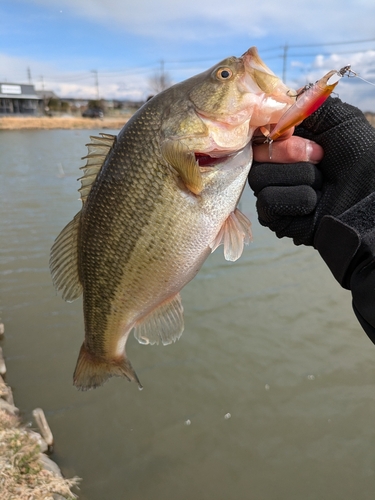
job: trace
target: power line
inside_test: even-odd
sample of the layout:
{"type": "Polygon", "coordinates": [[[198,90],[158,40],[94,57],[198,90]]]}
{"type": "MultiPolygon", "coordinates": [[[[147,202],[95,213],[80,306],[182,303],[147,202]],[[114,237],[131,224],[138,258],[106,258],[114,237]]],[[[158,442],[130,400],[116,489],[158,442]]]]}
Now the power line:
{"type": "Polygon", "coordinates": [[[359,43],[374,42],[375,38],[370,38],[372,39],[353,40],[349,41],[331,42],[318,43],[310,44],[303,44],[289,45],[290,48],[294,48],[313,47],[323,46],[342,45],[355,44],[359,43]]]}
{"type": "MultiPolygon", "coordinates": [[[[306,57],[313,57],[319,55],[324,56],[328,56],[332,55],[332,52],[319,52],[318,55],[315,51],[314,53],[296,53],[298,54],[293,53],[289,54],[289,57],[297,57],[301,58],[306,57]]],[[[352,51],[335,51],[334,54],[342,55],[343,54],[353,54],[358,52],[359,51],[355,51],[351,50],[352,51]]],[[[366,52],[372,50],[370,51],[375,51],[375,48],[368,48],[370,49],[366,49],[366,52]]]]}
{"type": "MultiPolygon", "coordinates": [[[[345,45],[349,45],[367,42],[374,42],[375,39],[368,39],[364,40],[360,40],[339,42],[324,43],[318,44],[309,44],[291,45],[285,44],[283,47],[283,68],[282,79],[285,84],[286,80],[286,76],[288,56],[288,52],[289,48],[299,48],[312,47],[316,46],[316,47],[320,46],[324,47],[332,45],[339,46],[345,45]]],[[[298,55],[292,54],[288,57],[303,57],[314,56],[319,55],[315,53],[316,54],[308,54],[298,55]]],[[[336,50],[335,54],[349,53],[353,53],[353,51],[349,52],[337,52],[336,50]]],[[[320,55],[331,55],[329,52],[324,54],[319,54],[320,55]]]]}
{"type": "MultiPolygon", "coordinates": [[[[370,42],[375,42],[375,38],[368,38],[366,39],[356,40],[334,41],[320,43],[292,44],[287,43],[280,45],[263,49],[259,48],[259,53],[265,56],[262,58],[266,61],[277,59],[282,59],[282,77],[285,82],[287,77],[288,63],[291,58],[304,58],[313,57],[318,55],[327,56],[332,55],[333,51],[327,53],[327,49],[321,52],[313,52],[303,50],[299,51],[295,49],[304,49],[316,47],[345,46],[362,44],[366,44],[370,42]]],[[[101,79],[139,75],[157,71],[158,67],[162,66],[163,71],[166,68],[173,71],[182,70],[188,70],[187,64],[192,64],[211,61],[217,61],[218,57],[213,56],[211,57],[204,57],[180,59],[174,59],[151,62],[135,67],[100,71],[101,79]]],[[[98,71],[93,69],[92,71],[82,72],[76,74],[70,73],[64,75],[44,76],[45,81],[65,83],[70,83],[78,82],[92,78],[94,72],[96,89],[96,94],[99,95],[98,71]]],[[[355,52],[363,52],[375,49],[371,48],[358,48],[351,50],[349,48],[344,51],[334,51],[335,54],[351,54],[355,52]]]]}

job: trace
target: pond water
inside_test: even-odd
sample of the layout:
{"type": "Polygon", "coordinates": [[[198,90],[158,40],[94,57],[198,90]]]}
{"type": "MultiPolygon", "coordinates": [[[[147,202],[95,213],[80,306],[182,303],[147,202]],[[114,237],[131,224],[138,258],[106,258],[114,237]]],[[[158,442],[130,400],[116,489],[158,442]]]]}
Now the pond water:
{"type": "Polygon", "coordinates": [[[80,208],[77,179],[89,136],[99,131],[0,131],[0,281],[0,315],[7,332],[2,342],[8,370],[7,382],[12,386],[16,403],[27,423],[35,406],[44,409],[56,441],[53,457],[67,477],[81,476],[80,498],[90,500],[206,500],[313,500],[374,499],[375,486],[375,346],[369,341],[352,314],[350,294],[340,288],[313,248],[295,247],[290,241],[280,240],[257,223],[254,198],[247,187],[241,201],[241,210],[252,219],[254,239],[237,263],[226,263],[221,246],[207,261],[199,274],[182,292],[185,315],[185,331],[179,342],[169,346],[142,346],[130,337],[127,352],[144,386],[143,392],[123,379],[113,379],[97,390],[81,393],[72,386],[72,375],[83,338],[82,301],[67,304],[54,291],[48,269],[49,249],[60,230],[80,208]]]}

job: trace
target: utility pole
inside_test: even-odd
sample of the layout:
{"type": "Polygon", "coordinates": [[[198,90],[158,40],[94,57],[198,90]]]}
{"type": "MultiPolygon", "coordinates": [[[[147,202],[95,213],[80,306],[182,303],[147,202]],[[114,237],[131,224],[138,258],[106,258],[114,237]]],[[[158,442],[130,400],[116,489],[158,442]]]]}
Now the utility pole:
{"type": "Polygon", "coordinates": [[[287,42],[284,46],[283,51],[283,68],[282,79],[285,85],[286,81],[287,63],[287,56],[288,50],[289,48],[287,42]]]}
{"type": "Polygon", "coordinates": [[[43,95],[43,111],[46,115],[48,110],[49,112],[49,109],[47,105],[47,101],[46,97],[45,92],[44,78],[42,74],[41,77],[42,89],[43,95]]]}
{"type": "Polygon", "coordinates": [[[31,72],[30,67],[27,67],[27,71],[28,79],[29,84],[32,84],[31,72]]]}
{"type": "Polygon", "coordinates": [[[95,70],[90,71],[94,74],[95,79],[96,93],[96,98],[98,102],[100,100],[99,93],[99,87],[98,76],[98,72],[99,71],[95,70]]]}

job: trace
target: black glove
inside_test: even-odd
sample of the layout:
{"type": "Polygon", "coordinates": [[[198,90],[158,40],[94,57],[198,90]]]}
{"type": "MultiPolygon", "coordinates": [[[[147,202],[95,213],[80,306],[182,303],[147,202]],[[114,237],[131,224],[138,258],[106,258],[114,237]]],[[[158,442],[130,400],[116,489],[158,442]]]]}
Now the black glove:
{"type": "Polygon", "coordinates": [[[291,237],[296,245],[313,245],[319,252],[341,285],[352,290],[355,312],[364,329],[375,343],[375,129],[370,125],[361,111],[335,98],[329,98],[324,105],[297,127],[295,134],[314,141],[324,148],[324,159],[317,166],[310,163],[282,164],[254,164],[249,175],[249,182],[257,198],[257,208],[260,223],[274,231],[278,237],[291,237]]]}
{"type": "Polygon", "coordinates": [[[342,103],[338,98],[330,98],[321,108],[303,122],[296,130],[295,134],[314,141],[324,148],[324,157],[318,167],[310,163],[280,164],[269,163],[263,164],[254,163],[249,176],[249,182],[257,197],[257,208],[260,223],[274,231],[280,238],[285,236],[293,238],[295,244],[313,245],[315,233],[322,217],[326,215],[339,216],[368,195],[375,191],[375,131],[358,108],[342,103]]]}

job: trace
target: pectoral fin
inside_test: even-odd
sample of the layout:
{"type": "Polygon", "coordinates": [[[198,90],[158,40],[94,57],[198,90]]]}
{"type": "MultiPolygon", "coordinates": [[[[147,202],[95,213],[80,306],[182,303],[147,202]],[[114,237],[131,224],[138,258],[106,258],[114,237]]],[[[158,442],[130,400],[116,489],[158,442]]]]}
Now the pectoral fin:
{"type": "Polygon", "coordinates": [[[244,214],[237,209],[235,211],[231,213],[224,223],[215,239],[210,246],[213,252],[216,248],[222,244],[224,245],[224,255],[226,260],[231,261],[236,261],[242,254],[245,242],[247,244],[252,240],[251,223],[244,214]]]}
{"type": "Polygon", "coordinates": [[[199,166],[195,158],[194,153],[189,150],[186,146],[179,141],[169,140],[165,140],[161,145],[161,151],[164,158],[177,172],[188,189],[193,193],[197,195],[200,194],[203,188],[203,181],[199,166]]]}
{"type": "Polygon", "coordinates": [[[159,344],[160,339],[163,345],[167,345],[174,342],[180,338],[184,328],[183,311],[180,295],[178,294],[171,299],[164,303],[145,317],[142,321],[137,324],[134,331],[134,335],[140,344],[159,344]]]}

